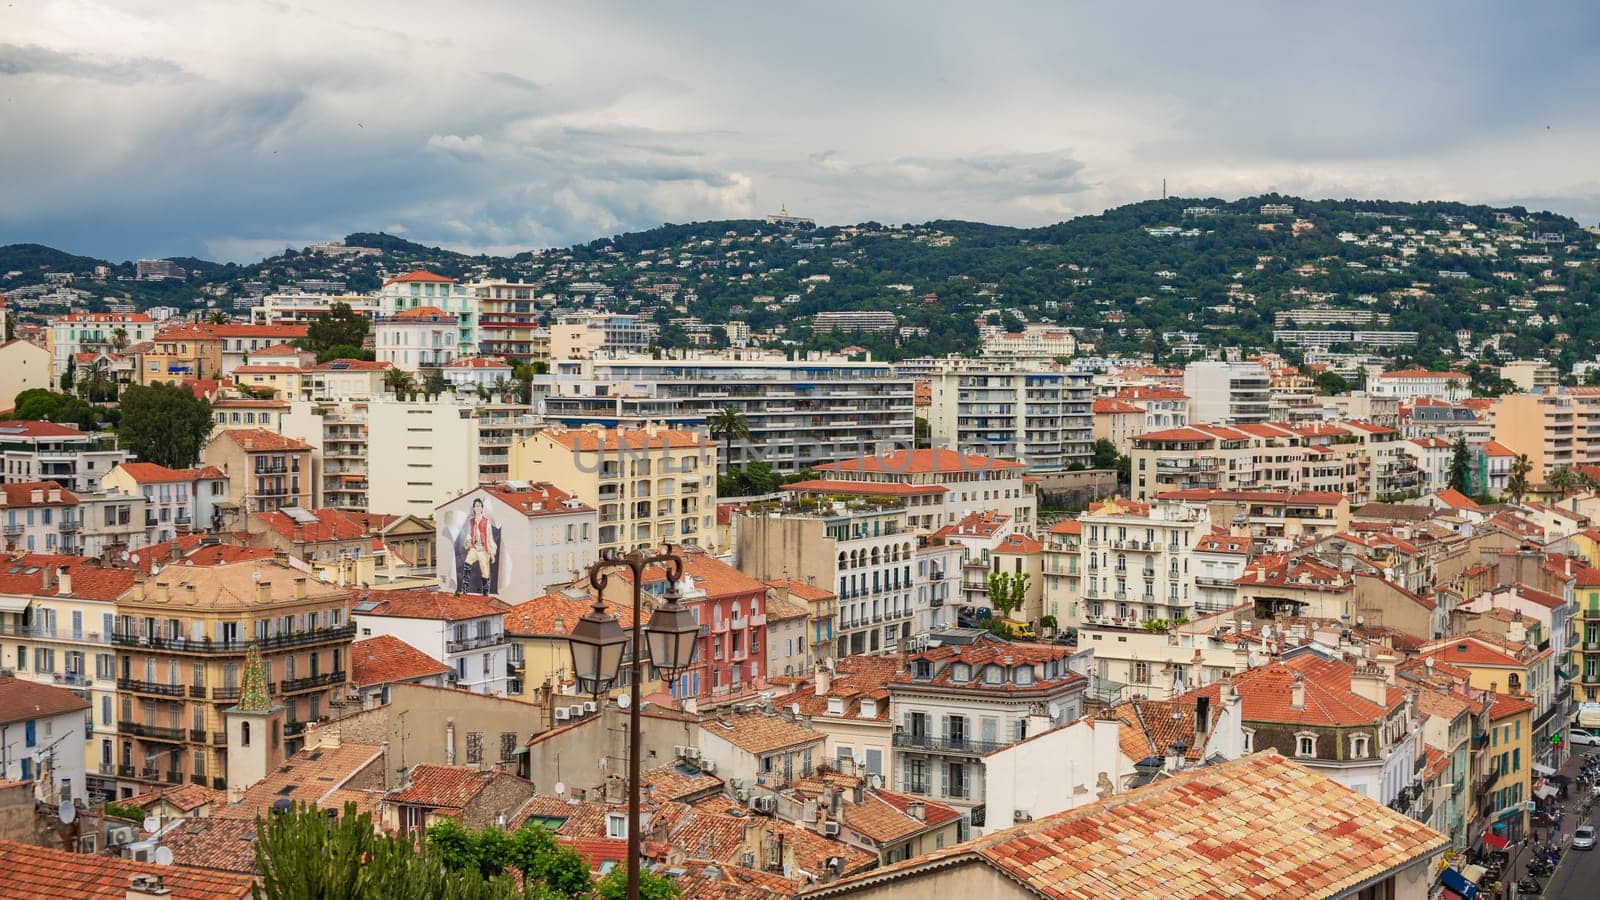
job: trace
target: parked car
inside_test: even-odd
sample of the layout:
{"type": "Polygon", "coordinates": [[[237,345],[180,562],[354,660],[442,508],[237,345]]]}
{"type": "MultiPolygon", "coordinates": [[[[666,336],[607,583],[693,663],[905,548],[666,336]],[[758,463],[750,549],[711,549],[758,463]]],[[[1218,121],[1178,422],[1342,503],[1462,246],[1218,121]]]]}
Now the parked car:
{"type": "Polygon", "coordinates": [[[1569,742],[1575,746],[1600,746],[1600,728],[1590,728],[1574,725],[1569,732],[1569,742]]]}
{"type": "Polygon", "coordinates": [[[1585,825],[1576,829],[1572,839],[1571,848],[1575,850],[1592,850],[1595,846],[1595,826],[1585,825]]]}
{"type": "Polygon", "coordinates": [[[1012,640],[1033,641],[1037,636],[1032,624],[1024,622],[1017,622],[1007,619],[1000,619],[996,627],[1000,635],[1012,640]]]}

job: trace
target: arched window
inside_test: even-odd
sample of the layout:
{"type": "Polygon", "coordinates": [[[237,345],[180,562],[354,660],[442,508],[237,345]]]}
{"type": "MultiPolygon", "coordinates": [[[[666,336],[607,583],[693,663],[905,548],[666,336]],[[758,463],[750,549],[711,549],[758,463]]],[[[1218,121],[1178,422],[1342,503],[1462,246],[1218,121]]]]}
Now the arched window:
{"type": "Polygon", "coordinates": [[[248,747],[251,741],[250,730],[250,723],[246,721],[241,723],[241,729],[240,733],[241,739],[241,746],[248,747]]]}

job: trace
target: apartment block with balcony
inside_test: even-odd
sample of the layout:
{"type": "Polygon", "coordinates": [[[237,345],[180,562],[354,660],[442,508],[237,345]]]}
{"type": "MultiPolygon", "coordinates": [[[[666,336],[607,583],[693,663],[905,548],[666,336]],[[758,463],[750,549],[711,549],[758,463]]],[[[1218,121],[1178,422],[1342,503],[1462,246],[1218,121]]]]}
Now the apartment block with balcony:
{"type": "Polygon", "coordinates": [[[348,615],[348,591],[315,580],[283,561],[252,560],[213,566],[172,566],[150,575],[117,600],[117,619],[111,642],[117,651],[118,724],[117,783],[122,797],[161,784],[195,783],[223,790],[226,785],[227,740],[222,711],[238,702],[247,653],[252,647],[260,654],[270,694],[286,709],[283,737],[287,754],[300,750],[306,723],[324,719],[347,691],[349,647],[356,630],[348,615]]]}
{"type": "Polygon", "coordinates": [[[484,593],[518,602],[580,579],[586,567],[598,559],[595,538],[598,528],[596,509],[550,483],[508,481],[480,486],[440,504],[434,514],[440,583],[445,589],[484,593]],[[474,542],[484,548],[483,553],[470,553],[474,542]]]}
{"type": "Polygon", "coordinates": [[[148,542],[144,497],[115,490],[100,490],[95,492],[77,494],[82,530],[80,534],[79,553],[84,556],[116,559],[123,552],[145,546],[148,542]]]}
{"type": "Polygon", "coordinates": [[[1147,621],[1194,618],[1196,607],[1194,552],[1199,540],[1211,532],[1210,510],[1203,504],[1161,499],[1149,504],[1124,500],[1111,500],[1092,505],[1079,519],[1082,532],[1083,601],[1068,623],[1082,627],[1142,628],[1147,621]]]}
{"type": "Polygon", "coordinates": [[[1266,422],[1270,418],[1271,398],[1271,372],[1256,363],[1228,362],[1213,360],[1190,362],[1184,369],[1183,391],[1190,399],[1189,421],[1197,423],[1241,424],[1266,422]]]}
{"type": "Polygon", "coordinates": [[[52,481],[73,492],[89,492],[99,487],[101,477],[129,457],[127,452],[117,448],[115,435],[83,432],[73,426],[47,422],[17,420],[0,423],[0,481],[7,483],[52,481]]]}
{"type": "Polygon", "coordinates": [[[789,578],[820,586],[835,586],[834,653],[838,656],[895,651],[912,632],[915,616],[916,537],[907,529],[905,505],[897,499],[860,497],[835,499],[828,495],[799,492],[781,499],[747,506],[736,514],[737,557],[742,571],[764,580],[789,578]]]}
{"type": "Polygon", "coordinates": [[[89,775],[74,782],[74,789],[115,797],[116,698],[114,631],[116,601],[135,586],[134,570],[104,567],[94,561],[72,556],[26,555],[10,559],[0,603],[0,669],[19,679],[67,689],[89,704],[82,714],[79,741],[58,747],[62,753],[78,754],[72,761],[89,775]]]}
{"type": "Polygon", "coordinates": [[[290,506],[313,507],[315,478],[313,448],[303,441],[286,437],[261,429],[229,429],[215,434],[208,443],[202,455],[203,464],[220,469],[229,481],[227,502],[216,504],[224,510],[224,520],[231,517],[242,524],[242,515],[275,510],[290,506]]]}
{"type": "Polygon", "coordinates": [[[152,463],[130,462],[119,465],[101,479],[101,488],[143,498],[145,544],[166,542],[181,534],[217,530],[222,525],[222,514],[216,503],[226,499],[229,479],[215,466],[184,469],[172,469],[152,463]]]}
{"type": "Polygon", "coordinates": [[[415,374],[440,370],[461,355],[457,344],[458,330],[458,317],[434,306],[420,306],[378,318],[374,327],[374,340],[377,360],[415,374]]]}
{"type": "Polygon", "coordinates": [[[403,311],[424,307],[434,307],[455,316],[457,324],[456,346],[462,354],[475,352],[478,344],[478,299],[475,292],[470,286],[461,284],[454,279],[422,269],[389,278],[379,289],[376,314],[380,317],[393,316],[403,311]]]}
{"type": "Polygon", "coordinates": [[[1600,464],[1600,388],[1578,387],[1544,387],[1529,393],[1508,394],[1497,399],[1493,413],[1493,437],[1495,442],[1529,458],[1532,467],[1530,480],[1543,481],[1557,469],[1600,464]]]}
{"type": "Polygon", "coordinates": [[[551,355],[551,333],[541,325],[542,309],[554,305],[553,295],[542,294],[539,285],[508,282],[480,282],[471,286],[477,301],[478,351],[522,363],[549,362],[551,355]]]}
{"type": "Polygon", "coordinates": [[[492,597],[479,594],[451,593],[422,588],[369,592],[353,608],[352,615],[361,639],[390,634],[450,667],[453,685],[477,693],[505,696],[508,692],[510,643],[506,635],[503,619],[508,607],[492,597]]]}
{"type": "Polygon", "coordinates": [[[716,550],[716,480],[718,448],[710,438],[698,433],[648,425],[641,428],[558,428],[543,430],[516,444],[511,457],[511,477],[518,481],[548,481],[598,510],[597,552],[622,551],[671,543],[716,550]]]}
{"type": "Polygon", "coordinates": [[[1021,462],[1035,472],[1063,471],[1075,464],[1089,465],[1095,437],[1091,374],[1072,371],[1044,371],[996,366],[984,370],[962,365],[935,371],[930,377],[931,393],[928,419],[935,444],[1021,462]]]}
{"type": "Polygon", "coordinates": [[[828,463],[815,467],[827,483],[826,488],[837,493],[870,492],[876,489],[885,496],[904,496],[908,507],[908,521],[915,530],[925,533],[935,531],[972,514],[997,510],[1013,518],[1019,528],[1031,531],[1036,520],[1037,495],[1025,465],[1014,461],[943,449],[895,450],[828,463]]]}
{"type": "Polygon", "coordinates": [[[52,355],[53,377],[58,380],[77,353],[87,351],[110,350],[152,340],[157,332],[157,323],[144,313],[101,313],[75,312],[53,320],[46,334],[48,347],[52,355]]]}
{"type": "Polygon", "coordinates": [[[1082,523],[1076,519],[1067,519],[1054,524],[1043,535],[1043,574],[1041,601],[1044,615],[1055,617],[1059,628],[1065,629],[1072,623],[1078,603],[1082,595],[1083,560],[1081,551],[1082,537],[1082,523]]]}
{"type": "Polygon", "coordinates": [[[1578,570],[1575,597],[1574,623],[1577,631],[1576,646],[1571,665],[1576,669],[1573,690],[1573,706],[1578,702],[1591,703],[1600,702],[1600,568],[1587,566],[1578,570]]]}
{"type": "MultiPolygon", "coordinates": [[[[755,459],[765,460],[778,472],[790,473],[867,453],[883,445],[910,447],[914,436],[913,380],[897,376],[891,365],[816,354],[794,361],[780,354],[744,351],[722,355],[692,354],[679,358],[658,360],[637,356],[552,361],[550,374],[536,379],[536,387],[545,393],[542,411],[552,420],[571,425],[655,421],[696,429],[718,412],[729,408],[742,415],[750,432],[750,440],[733,442],[720,466],[742,466],[755,459]]],[[[1084,434],[1089,429],[1086,398],[1084,434]]]]}
{"type": "Polygon", "coordinates": [[[985,756],[1082,716],[1087,678],[1068,667],[1075,649],[1051,645],[1011,643],[985,634],[966,639],[941,641],[940,645],[907,655],[905,672],[887,682],[893,751],[893,788],[901,792],[938,799],[962,810],[971,826],[983,828],[986,797],[985,756]]]}
{"type": "Polygon", "coordinates": [[[4,545],[8,552],[45,553],[77,553],[82,527],[81,513],[76,495],[53,482],[16,482],[0,485],[0,529],[3,533],[4,545]]]}

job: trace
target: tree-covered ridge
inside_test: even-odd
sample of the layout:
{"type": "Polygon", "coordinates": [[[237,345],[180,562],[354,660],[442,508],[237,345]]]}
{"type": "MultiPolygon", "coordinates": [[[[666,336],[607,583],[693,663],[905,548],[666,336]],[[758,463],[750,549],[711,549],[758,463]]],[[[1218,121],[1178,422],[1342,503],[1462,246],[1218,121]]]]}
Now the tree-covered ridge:
{"type": "MultiPolygon", "coordinates": [[[[1443,202],[1318,200],[1268,195],[1235,200],[1180,198],[1145,201],[1043,227],[1018,228],[947,219],[900,227],[872,223],[793,230],[750,219],[671,224],[565,248],[498,257],[465,255],[381,233],[349,235],[347,245],[381,249],[381,255],[335,257],[290,250],[249,266],[193,264],[197,274],[184,283],[105,282],[143,304],[235,296],[247,288],[288,289],[306,279],[342,280],[351,291],[375,290],[385,276],[421,266],[457,278],[509,278],[533,283],[563,306],[641,312],[662,322],[689,315],[708,323],[745,321],[758,336],[804,348],[836,349],[857,344],[887,358],[975,350],[980,319],[1002,324],[1048,321],[1076,328],[1099,353],[1167,352],[1186,340],[1206,346],[1272,347],[1275,314],[1316,307],[1373,314],[1369,328],[1419,332],[1416,349],[1397,351],[1407,362],[1445,366],[1459,354],[1457,331],[1467,332],[1468,351],[1518,356],[1553,354],[1564,365],[1600,352],[1600,314],[1591,309],[1597,285],[1597,235],[1567,217],[1521,209],[1443,202]],[[899,334],[813,333],[810,323],[816,312],[889,309],[899,317],[899,334]],[[1262,212],[1269,203],[1292,206],[1292,214],[1262,212]]],[[[86,272],[102,262],[30,245],[0,248],[0,276],[9,270],[86,272]]],[[[0,291],[18,284],[0,278],[0,291]]],[[[685,336],[675,325],[663,334],[685,336]]]]}

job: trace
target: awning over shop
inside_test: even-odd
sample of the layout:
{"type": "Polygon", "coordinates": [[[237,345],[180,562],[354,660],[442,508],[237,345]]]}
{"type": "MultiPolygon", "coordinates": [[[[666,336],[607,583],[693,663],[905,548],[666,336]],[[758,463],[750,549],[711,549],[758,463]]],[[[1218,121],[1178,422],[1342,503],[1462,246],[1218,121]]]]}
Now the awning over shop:
{"type": "Polygon", "coordinates": [[[1531,767],[1534,772],[1540,775],[1547,776],[1552,776],[1556,774],[1556,770],[1551,767],[1535,762],[1531,767]]]}
{"type": "Polygon", "coordinates": [[[1534,792],[1535,796],[1541,799],[1550,799],[1558,794],[1558,790],[1554,787],[1548,785],[1545,785],[1535,788],[1534,792]]]}
{"type": "Polygon", "coordinates": [[[1496,835],[1490,834],[1485,836],[1484,841],[1485,845],[1494,850],[1505,850],[1509,845],[1510,841],[1506,838],[1496,835]]]}
{"type": "Polygon", "coordinates": [[[1461,873],[1466,880],[1474,884],[1481,882],[1487,871],[1486,867],[1478,865],[1468,865],[1462,868],[1461,873]]]}
{"type": "Polygon", "coordinates": [[[1467,880],[1463,874],[1452,868],[1446,868],[1441,874],[1440,881],[1443,886],[1466,900],[1471,900],[1478,895],[1479,889],[1477,885],[1467,880]]]}
{"type": "Polygon", "coordinates": [[[1558,677],[1567,680],[1574,680],[1576,673],[1565,669],[1564,667],[1557,666],[1555,668],[1555,672],[1558,677]]]}
{"type": "Polygon", "coordinates": [[[27,609],[30,603],[32,598],[25,597],[0,596],[0,613],[20,613],[27,609]]]}

